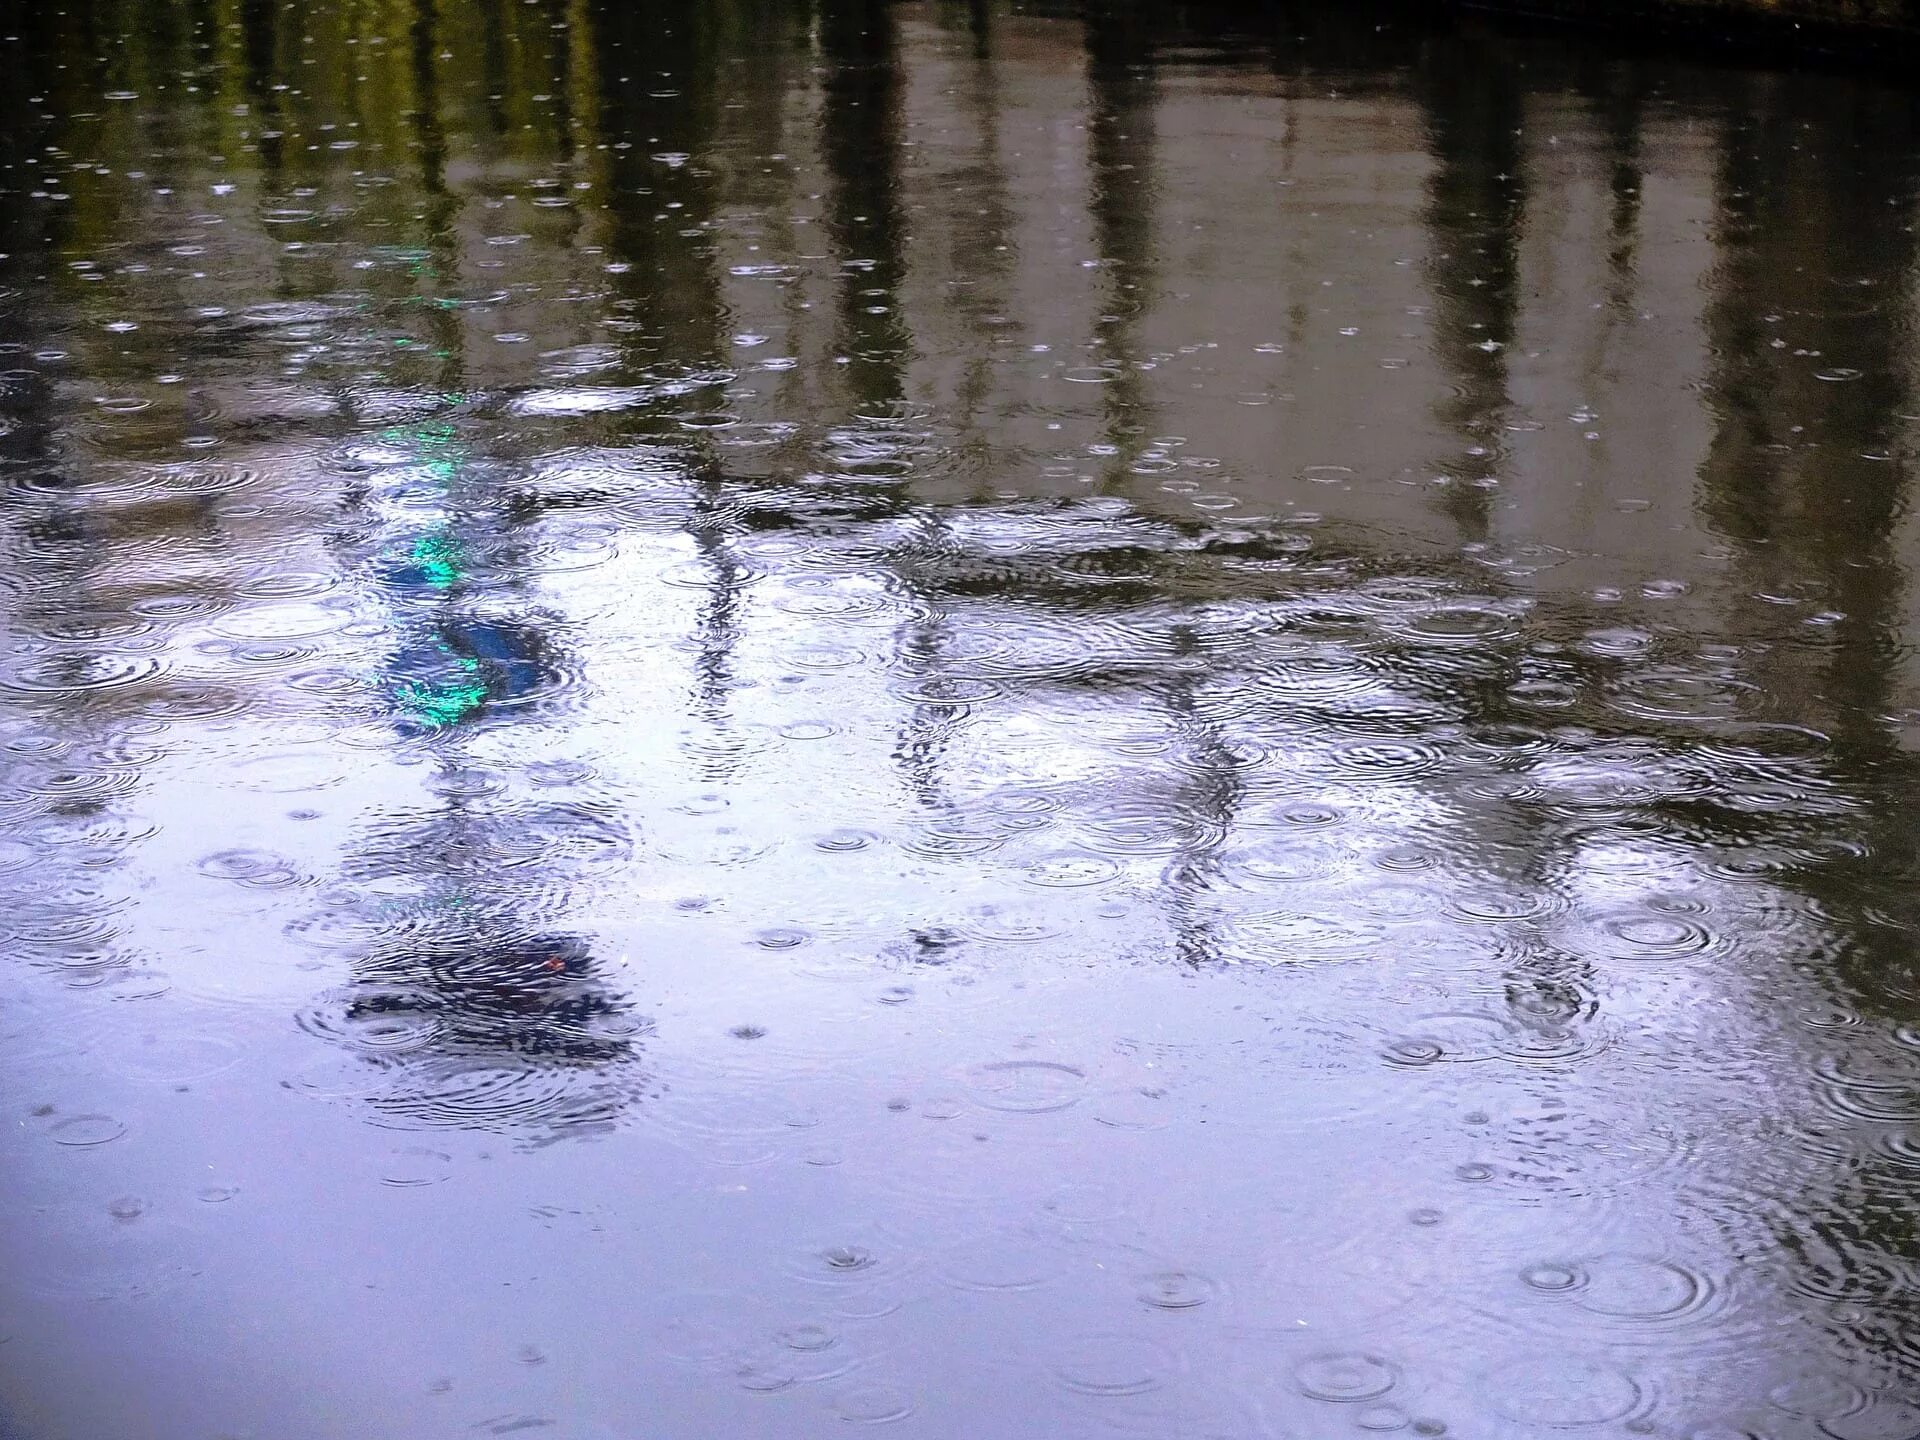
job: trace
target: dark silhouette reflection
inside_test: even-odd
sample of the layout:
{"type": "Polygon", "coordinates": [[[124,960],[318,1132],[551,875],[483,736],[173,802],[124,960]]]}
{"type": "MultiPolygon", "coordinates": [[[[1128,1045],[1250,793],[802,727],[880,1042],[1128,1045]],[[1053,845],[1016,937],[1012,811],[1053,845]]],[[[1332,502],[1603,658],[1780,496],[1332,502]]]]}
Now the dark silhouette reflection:
{"type": "Polygon", "coordinates": [[[601,987],[587,942],[578,936],[552,934],[496,939],[483,935],[441,938],[430,946],[394,948],[367,958],[347,1009],[349,1024],[365,1030],[386,1022],[411,1025],[430,1021],[442,1027],[434,1048],[448,1054],[488,1055],[506,1051],[517,1055],[598,1064],[629,1058],[632,1048],[628,1006],[611,998],[601,987]]]}
{"type": "Polygon", "coordinates": [[[441,740],[437,806],[398,810],[362,834],[342,873],[349,885],[408,886],[413,898],[367,906],[367,925],[380,937],[354,958],[352,980],[302,1017],[307,1029],[341,1043],[373,1069],[367,1078],[338,1085],[392,1125],[496,1130],[535,1145],[581,1136],[610,1126],[638,1093],[638,1042],[650,1027],[611,982],[588,937],[562,929],[569,886],[588,880],[607,857],[626,853],[625,835],[610,814],[589,804],[511,801],[481,794],[496,784],[471,769],[441,740]]]}
{"type": "Polygon", "coordinates": [[[866,412],[902,399],[901,370],[912,342],[898,300],[904,269],[897,175],[901,122],[898,111],[901,77],[896,58],[890,0],[821,0],[819,42],[825,65],[821,130],[822,156],[832,180],[825,218],[841,263],[838,316],[843,357],[849,362],[848,389],[857,407],[866,412]]]}
{"type": "Polygon", "coordinates": [[[629,851],[625,831],[603,806],[513,798],[514,787],[469,759],[471,739],[486,730],[537,717],[526,706],[570,681],[564,655],[536,617],[499,608],[514,586],[513,509],[480,503],[460,445],[442,427],[429,427],[424,449],[447,474],[448,520],[415,540],[380,576],[407,639],[387,661],[385,684],[396,727],[432,756],[434,804],[394,810],[359,836],[342,869],[349,885],[403,886],[411,898],[397,904],[368,904],[368,923],[378,938],[353,961],[354,978],[308,1028],[339,1037],[383,1072],[362,1098],[390,1123],[504,1130],[536,1144],[590,1132],[612,1123],[634,1094],[635,1040],[647,1027],[604,976],[587,939],[564,928],[570,888],[629,851]]]}
{"type": "Polygon", "coordinates": [[[1435,170],[1429,186],[1426,222],[1433,246],[1430,261],[1435,355],[1451,382],[1449,394],[1435,408],[1442,425],[1457,438],[1457,452],[1436,459],[1448,483],[1442,504],[1468,541],[1486,539],[1491,501],[1481,481],[1496,477],[1502,461],[1502,426],[1509,404],[1506,351],[1512,345],[1521,298],[1518,258],[1523,237],[1525,196],[1521,141],[1523,110],[1519,76],[1499,37],[1483,33],[1475,37],[1436,35],[1423,55],[1416,82],[1428,123],[1435,170]]]}
{"type": "MultiPolygon", "coordinates": [[[[1911,495],[1905,453],[1914,403],[1911,323],[1889,295],[1906,291],[1915,276],[1914,112],[1908,96],[1870,93],[1836,115],[1793,80],[1731,84],[1716,180],[1717,285],[1707,310],[1714,437],[1698,478],[1698,504],[1734,548],[1739,612],[1730,622],[1766,638],[1755,648],[1757,677],[1783,710],[1832,737],[1825,760],[1858,807],[1858,816],[1794,833],[1792,883],[1835,922],[1820,977],[1843,1012],[1898,1025],[1920,999],[1920,968],[1911,939],[1920,917],[1912,886],[1920,874],[1920,846],[1902,817],[1920,772],[1897,724],[1911,580],[1895,536],[1911,495]]],[[[1874,1301],[1831,1323],[1832,1336],[1896,1366],[1911,1365],[1920,1306],[1877,1293],[1865,1276],[1920,1267],[1920,1238],[1884,1199],[1902,1172],[1875,1143],[1877,1107],[1843,1085],[1829,1123],[1861,1148],[1864,1163],[1794,1197],[1796,1203],[1756,1227],[1818,1284],[1874,1301]]],[[[1865,1055],[1827,1062],[1873,1074],[1886,1060],[1865,1055]]]]}
{"type": "MultiPolygon", "coordinates": [[[[830,177],[825,218],[839,268],[834,342],[836,362],[844,361],[845,417],[826,434],[827,483],[865,518],[912,516],[905,538],[889,546],[888,567],[912,596],[924,596],[923,565],[943,548],[944,517],[930,507],[916,507],[907,477],[922,440],[917,414],[907,400],[906,374],[914,342],[901,308],[906,262],[900,174],[902,159],[901,72],[891,0],[821,0],[818,34],[823,63],[820,149],[830,177]]],[[[937,605],[920,603],[895,636],[896,661],[920,693],[900,725],[892,751],[919,806],[937,813],[948,807],[940,774],[944,752],[966,710],[938,698],[951,637],[937,605]]]]}
{"type": "Polygon", "coordinates": [[[1103,307],[1094,362],[1112,366],[1112,379],[1101,388],[1112,458],[1107,462],[1106,489],[1130,488],[1126,476],[1139,457],[1151,427],[1141,363],[1139,324],[1155,303],[1153,244],[1155,175],[1154,140],[1156,81],[1152,47],[1157,8],[1120,3],[1091,4],[1085,16],[1088,75],[1093,104],[1089,119],[1089,163],[1093,189],[1089,202],[1104,272],[1103,307]]]}
{"type": "MultiPolygon", "coordinates": [[[[609,981],[589,939],[566,925],[574,887],[631,852],[627,832],[605,806],[583,800],[543,800],[537,782],[476,763],[471,750],[478,736],[543,719],[546,703],[563,704],[580,682],[545,616],[526,600],[542,522],[563,499],[524,484],[516,468],[471,444],[472,416],[451,402],[444,414],[382,432],[383,443],[406,457],[400,473],[426,477],[411,529],[380,522],[378,477],[351,490],[348,523],[336,540],[343,553],[363,553],[398,638],[380,679],[392,725],[429,758],[431,802],[385,811],[357,837],[341,867],[348,885],[407,894],[403,902],[366,901],[364,927],[375,938],[353,957],[353,980],[302,1017],[309,1030],[343,1042],[378,1078],[345,1086],[388,1125],[500,1131],[534,1146],[593,1133],[612,1125],[637,1092],[637,1043],[648,1025],[609,981]]],[[[420,103],[414,114],[429,221],[451,220],[454,202],[444,182],[433,85],[416,73],[420,103]]],[[[465,383],[461,330],[444,323],[438,379],[457,402],[465,383]]],[[[456,260],[445,234],[435,230],[424,248],[445,258],[417,276],[426,288],[453,283],[456,260]]]]}

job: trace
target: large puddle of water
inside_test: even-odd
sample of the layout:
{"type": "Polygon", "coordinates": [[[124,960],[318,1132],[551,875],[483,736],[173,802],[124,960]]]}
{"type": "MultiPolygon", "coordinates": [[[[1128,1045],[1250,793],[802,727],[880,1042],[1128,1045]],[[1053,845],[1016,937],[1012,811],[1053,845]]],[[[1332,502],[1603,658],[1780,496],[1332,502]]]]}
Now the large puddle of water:
{"type": "Polygon", "coordinates": [[[869,1426],[925,1437],[1646,1436],[1906,1440],[1920,1430],[1920,982],[1915,965],[1920,605],[1913,590],[1920,158],[1912,96],[1858,80],[1669,64],[1578,42],[1355,10],[1220,20],[921,4],[84,1],[6,19],[0,281],[0,1428],[20,1440],[819,1437],[869,1426]]]}

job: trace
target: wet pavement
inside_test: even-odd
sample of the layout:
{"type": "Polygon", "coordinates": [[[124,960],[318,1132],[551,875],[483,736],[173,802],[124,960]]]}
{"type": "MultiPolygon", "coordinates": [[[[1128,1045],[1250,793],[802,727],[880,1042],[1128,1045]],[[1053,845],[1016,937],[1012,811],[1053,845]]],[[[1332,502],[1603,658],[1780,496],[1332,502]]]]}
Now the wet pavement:
{"type": "Polygon", "coordinates": [[[1492,1437],[1907,1440],[1920,1433],[1920,613],[1909,467],[1920,453],[1920,105],[1872,79],[1681,63],[1479,21],[1341,5],[1227,12],[739,0],[648,6],[605,0],[73,0],[0,23],[0,1428],[12,1440],[822,1437],[1492,1437]]]}

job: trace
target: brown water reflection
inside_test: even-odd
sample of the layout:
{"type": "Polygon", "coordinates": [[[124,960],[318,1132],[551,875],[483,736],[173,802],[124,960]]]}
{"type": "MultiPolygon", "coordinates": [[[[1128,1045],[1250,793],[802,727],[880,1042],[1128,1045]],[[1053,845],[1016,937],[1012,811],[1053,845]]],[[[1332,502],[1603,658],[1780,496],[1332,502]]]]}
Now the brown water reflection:
{"type": "Polygon", "coordinates": [[[1911,747],[1920,710],[1909,590],[1916,181],[1912,97],[1862,80],[1662,63],[1578,40],[1380,9],[872,4],[91,2],[9,18],[0,132],[0,740],[3,1146],[0,1428],[23,1436],[812,1435],[850,1421],[932,1436],[1622,1433],[1906,1440],[1920,1429],[1920,1064],[1911,747]]]}

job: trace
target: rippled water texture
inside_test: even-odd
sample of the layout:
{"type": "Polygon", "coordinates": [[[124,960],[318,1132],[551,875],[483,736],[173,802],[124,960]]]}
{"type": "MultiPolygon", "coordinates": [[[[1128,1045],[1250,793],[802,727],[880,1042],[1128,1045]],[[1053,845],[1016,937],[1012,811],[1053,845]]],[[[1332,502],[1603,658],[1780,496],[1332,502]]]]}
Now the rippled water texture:
{"type": "Polygon", "coordinates": [[[0,57],[0,1430],[13,1440],[823,1437],[869,1426],[942,1440],[1611,1436],[1906,1440],[1920,1433],[1919,611],[1909,473],[1920,436],[1920,151],[1912,96],[1862,80],[1664,62],[1579,39],[1338,4],[1216,13],[815,0],[75,0],[8,11],[0,57]]]}

